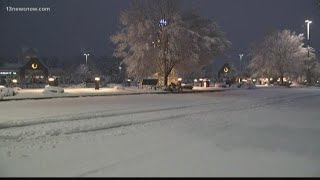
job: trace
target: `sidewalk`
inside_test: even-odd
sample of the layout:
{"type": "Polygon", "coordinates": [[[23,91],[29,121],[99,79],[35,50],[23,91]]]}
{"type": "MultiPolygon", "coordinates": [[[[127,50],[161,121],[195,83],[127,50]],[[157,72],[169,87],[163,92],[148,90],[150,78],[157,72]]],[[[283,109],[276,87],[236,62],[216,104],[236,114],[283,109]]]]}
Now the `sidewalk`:
{"type": "Polygon", "coordinates": [[[101,88],[98,90],[93,89],[95,88],[65,88],[63,93],[42,94],[43,89],[23,89],[19,91],[17,95],[13,96],[4,97],[0,101],[23,100],[36,100],[41,99],[64,98],[75,98],[80,97],[103,96],[109,96],[130,95],[153,94],[162,94],[185,93],[195,93],[216,92],[230,90],[230,88],[218,88],[211,87],[207,88],[197,88],[194,90],[184,90],[180,92],[171,92],[159,90],[147,90],[145,89],[143,90],[135,88],[125,88],[125,90],[118,90],[111,88],[101,88]]]}

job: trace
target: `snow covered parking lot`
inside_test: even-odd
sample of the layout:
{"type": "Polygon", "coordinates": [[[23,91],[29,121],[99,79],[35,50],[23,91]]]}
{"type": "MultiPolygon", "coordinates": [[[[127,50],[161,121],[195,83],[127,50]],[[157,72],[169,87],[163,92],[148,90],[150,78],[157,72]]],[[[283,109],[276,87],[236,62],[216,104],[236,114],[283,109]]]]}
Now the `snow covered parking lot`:
{"type": "Polygon", "coordinates": [[[66,98],[38,100],[10,101],[0,102],[0,177],[17,176],[74,176],[78,177],[97,176],[124,176],[159,177],[178,176],[183,177],[190,176],[194,177],[241,176],[268,176],[312,177],[320,175],[320,89],[296,88],[260,88],[251,90],[243,89],[212,93],[188,94],[154,94],[130,96],[117,96],[66,98]]]}

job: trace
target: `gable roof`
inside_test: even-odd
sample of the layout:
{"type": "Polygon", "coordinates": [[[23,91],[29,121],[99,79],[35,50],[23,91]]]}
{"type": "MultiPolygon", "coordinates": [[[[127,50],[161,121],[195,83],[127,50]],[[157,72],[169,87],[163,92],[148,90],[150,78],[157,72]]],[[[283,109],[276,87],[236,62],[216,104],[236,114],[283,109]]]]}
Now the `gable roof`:
{"type": "Polygon", "coordinates": [[[20,67],[21,68],[19,69],[24,68],[32,61],[38,61],[45,69],[49,69],[47,65],[39,58],[35,57],[31,58],[29,59],[31,60],[29,60],[20,67]]]}

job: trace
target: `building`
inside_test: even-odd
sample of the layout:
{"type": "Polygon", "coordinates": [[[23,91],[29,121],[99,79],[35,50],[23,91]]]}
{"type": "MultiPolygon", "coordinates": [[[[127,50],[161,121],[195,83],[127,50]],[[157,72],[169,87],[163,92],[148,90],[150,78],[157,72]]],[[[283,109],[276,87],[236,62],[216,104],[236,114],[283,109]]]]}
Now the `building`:
{"type": "Polygon", "coordinates": [[[18,74],[18,69],[21,65],[22,64],[14,63],[6,63],[4,64],[2,65],[4,66],[0,66],[0,85],[5,85],[10,82],[6,82],[10,79],[17,78],[18,74]]]}
{"type": "Polygon", "coordinates": [[[49,73],[49,69],[40,59],[36,57],[32,57],[29,61],[27,61],[24,65],[19,68],[19,72],[20,82],[30,83],[35,84],[39,84],[46,83],[48,79],[49,73]]]}
{"type": "Polygon", "coordinates": [[[62,68],[49,68],[41,59],[34,57],[28,61],[27,60],[25,64],[17,63],[6,63],[2,65],[4,66],[0,66],[0,85],[8,85],[12,80],[13,79],[17,79],[18,81],[18,85],[21,87],[36,87],[40,86],[41,87],[46,84],[48,83],[48,78],[51,77],[58,79],[63,73],[63,72],[62,68]]]}

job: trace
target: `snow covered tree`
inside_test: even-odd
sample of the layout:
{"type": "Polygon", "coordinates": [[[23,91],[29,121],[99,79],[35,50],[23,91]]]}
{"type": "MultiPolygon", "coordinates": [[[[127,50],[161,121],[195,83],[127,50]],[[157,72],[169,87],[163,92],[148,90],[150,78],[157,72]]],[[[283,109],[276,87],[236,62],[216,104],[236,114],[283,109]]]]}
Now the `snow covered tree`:
{"type": "Polygon", "coordinates": [[[90,78],[90,72],[88,67],[84,64],[80,64],[77,68],[75,72],[74,73],[74,80],[77,82],[85,82],[88,78],[89,76],[90,78]]]}
{"type": "MultiPolygon", "coordinates": [[[[296,33],[289,30],[283,30],[274,32],[264,38],[264,41],[252,48],[250,54],[252,58],[249,66],[253,71],[257,75],[263,75],[268,77],[272,76],[275,77],[279,77],[282,85],[284,76],[291,76],[304,70],[303,68],[311,66],[307,62],[311,60],[307,55],[308,49],[303,47],[304,45],[304,38],[303,34],[296,35],[296,33]]],[[[310,57],[314,56],[314,49],[309,49],[310,53],[310,57]]]]}
{"type": "Polygon", "coordinates": [[[139,78],[156,74],[163,77],[164,86],[168,86],[168,77],[173,69],[180,74],[190,73],[194,70],[202,68],[209,63],[216,56],[220,54],[229,46],[230,42],[225,39],[224,34],[213,20],[202,17],[195,12],[187,12],[181,13],[178,7],[177,1],[173,0],[155,0],[151,1],[134,1],[129,8],[121,12],[120,18],[121,30],[111,37],[112,42],[117,46],[114,54],[116,57],[123,58],[123,62],[127,65],[127,73],[131,76],[139,78]]]}

